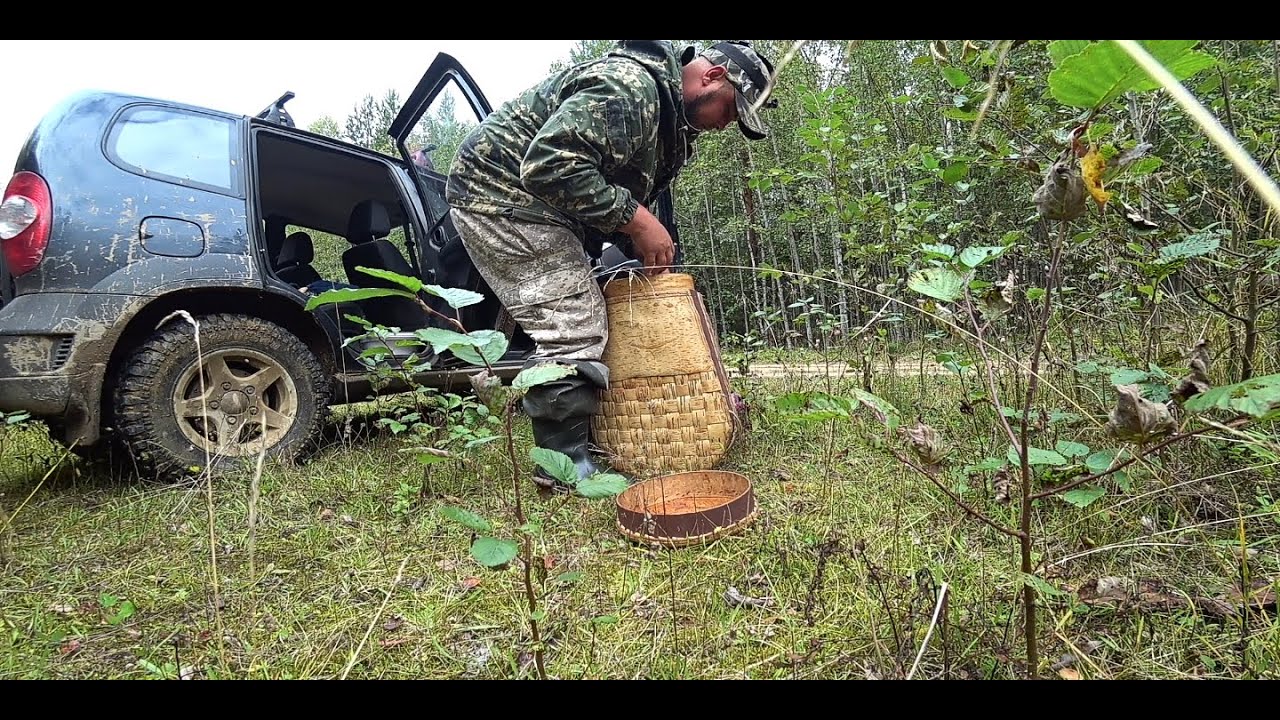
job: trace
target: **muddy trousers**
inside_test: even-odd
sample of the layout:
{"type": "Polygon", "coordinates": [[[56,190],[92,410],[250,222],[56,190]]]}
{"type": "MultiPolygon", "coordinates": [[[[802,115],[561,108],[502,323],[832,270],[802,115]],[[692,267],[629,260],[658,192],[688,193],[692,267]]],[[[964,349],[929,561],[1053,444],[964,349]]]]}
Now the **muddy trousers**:
{"type": "MultiPolygon", "coordinates": [[[[525,367],[551,361],[575,367],[577,373],[528,389],[522,404],[531,421],[536,446],[564,453],[573,461],[580,480],[605,469],[594,462],[589,435],[591,417],[598,411],[600,390],[608,388],[608,369],[600,360],[609,336],[605,301],[584,250],[574,234],[562,226],[522,222],[502,217],[468,212],[452,208],[451,217],[476,268],[508,312],[536,343],[535,353],[525,367]]],[[[539,469],[534,480],[549,488],[555,483],[539,469]]]]}

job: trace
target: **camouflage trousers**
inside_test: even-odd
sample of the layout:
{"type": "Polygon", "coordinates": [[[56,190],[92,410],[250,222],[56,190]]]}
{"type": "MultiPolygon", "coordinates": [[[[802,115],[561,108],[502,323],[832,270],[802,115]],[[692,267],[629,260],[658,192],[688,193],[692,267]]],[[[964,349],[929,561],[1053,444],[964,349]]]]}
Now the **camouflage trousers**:
{"type": "Polygon", "coordinates": [[[514,221],[507,218],[464,211],[454,208],[449,212],[463,244],[479,272],[514,319],[536,343],[536,354],[541,358],[600,361],[608,338],[608,322],[605,302],[582,244],[570,230],[556,225],[514,221]]]}

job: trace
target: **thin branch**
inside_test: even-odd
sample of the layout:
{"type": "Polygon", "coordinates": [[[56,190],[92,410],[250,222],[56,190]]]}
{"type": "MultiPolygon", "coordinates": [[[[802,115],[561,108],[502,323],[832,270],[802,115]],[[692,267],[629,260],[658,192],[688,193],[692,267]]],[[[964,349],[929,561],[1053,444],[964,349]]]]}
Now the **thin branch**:
{"type": "MultiPolygon", "coordinates": [[[[1201,435],[1216,428],[1210,427],[1204,427],[1190,432],[1172,435],[1125,461],[1107,470],[1080,478],[1069,483],[1042,491],[1031,495],[1032,500],[1048,497],[1074,488],[1086,483],[1106,477],[1153,454],[1162,449],[1185,439],[1201,435]]],[[[1225,425],[1235,429],[1249,423],[1250,418],[1236,418],[1225,425]]]]}
{"type": "Polygon", "coordinates": [[[1019,531],[1007,528],[992,520],[965,502],[956,494],[941,483],[935,476],[911,461],[901,454],[895,451],[890,451],[899,461],[923,475],[946,494],[958,505],[972,516],[1000,532],[1009,536],[1021,539],[1024,535],[1019,531]]]}
{"type": "Polygon", "coordinates": [[[1246,318],[1229,311],[1202,295],[1193,283],[1187,283],[1187,286],[1194,295],[1200,300],[1222,314],[1241,323],[1247,322],[1246,318]]]}

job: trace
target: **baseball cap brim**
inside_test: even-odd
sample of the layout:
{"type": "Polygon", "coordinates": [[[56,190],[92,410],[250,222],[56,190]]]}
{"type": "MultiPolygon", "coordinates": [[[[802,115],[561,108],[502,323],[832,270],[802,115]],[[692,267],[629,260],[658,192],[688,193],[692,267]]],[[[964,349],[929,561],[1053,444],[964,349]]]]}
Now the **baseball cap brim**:
{"type": "Polygon", "coordinates": [[[742,133],[750,140],[759,140],[767,138],[769,130],[753,107],[755,99],[749,98],[748,94],[735,90],[739,126],[742,133]]]}

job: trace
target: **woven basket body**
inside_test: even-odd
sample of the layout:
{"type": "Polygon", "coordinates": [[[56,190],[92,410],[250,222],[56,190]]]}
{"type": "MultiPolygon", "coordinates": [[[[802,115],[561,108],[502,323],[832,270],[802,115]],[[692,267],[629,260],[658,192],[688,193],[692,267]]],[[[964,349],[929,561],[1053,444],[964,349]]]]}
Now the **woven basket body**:
{"type": "Polygon", "coordinates": [[[690,275],[667,273],[655,277],[637,276],[612,281],[604,288],[609,322],[609,337],[602,360],[610,369],[610,388],[602,394],[601,408],[592,421],[594,441],[607,455],[614,469],[637,478],[658,474],[712,469],[723,457],[734,440],[736,419],[729,401],[729,387],[712,325],[690,275]]]}

